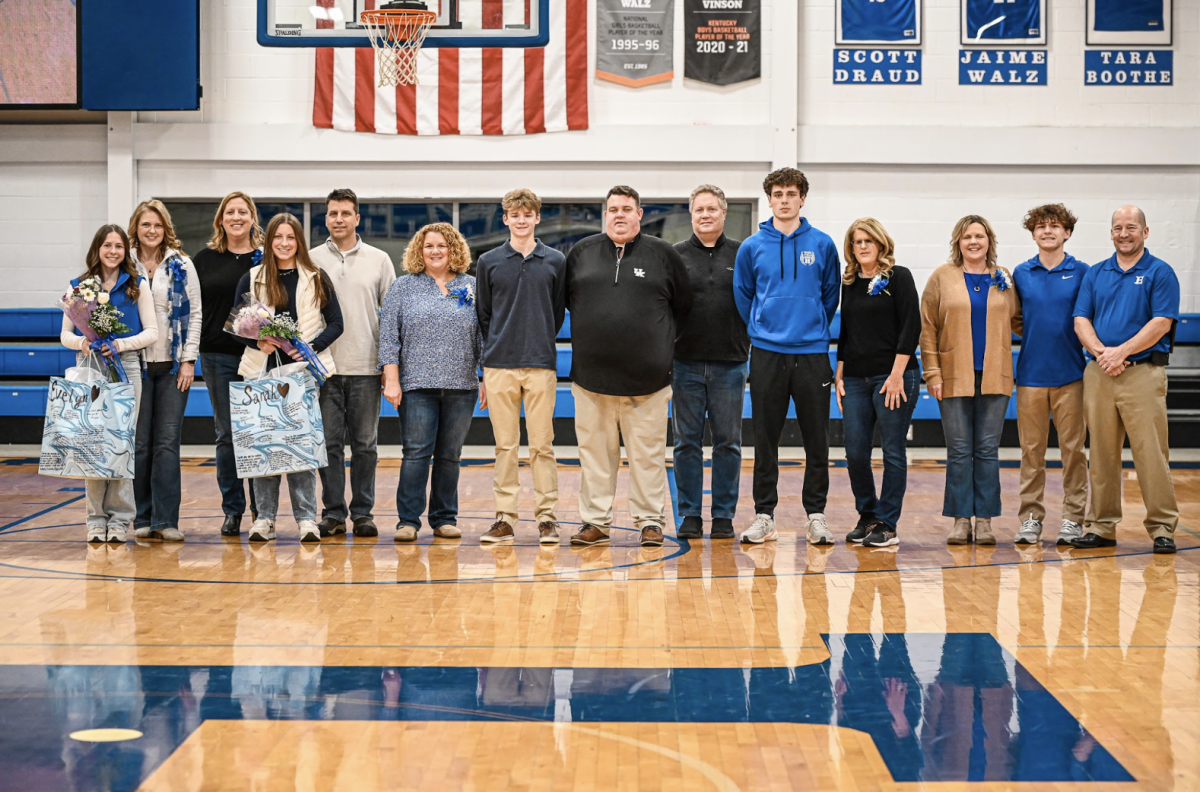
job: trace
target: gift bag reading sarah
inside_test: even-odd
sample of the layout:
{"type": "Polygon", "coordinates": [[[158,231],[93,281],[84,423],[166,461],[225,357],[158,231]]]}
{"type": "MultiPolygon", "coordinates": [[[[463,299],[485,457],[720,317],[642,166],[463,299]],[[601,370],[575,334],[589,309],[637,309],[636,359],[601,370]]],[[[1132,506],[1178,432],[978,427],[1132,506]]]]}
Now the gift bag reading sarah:
{"type": "Polygon", "coordinates": [[[316,382],[309,373],[303,371],[274,375],[256,380],[230,383],[230,410],[238,478],[252,478],[318,469],[327,466],[327,456],[316,382]]]}

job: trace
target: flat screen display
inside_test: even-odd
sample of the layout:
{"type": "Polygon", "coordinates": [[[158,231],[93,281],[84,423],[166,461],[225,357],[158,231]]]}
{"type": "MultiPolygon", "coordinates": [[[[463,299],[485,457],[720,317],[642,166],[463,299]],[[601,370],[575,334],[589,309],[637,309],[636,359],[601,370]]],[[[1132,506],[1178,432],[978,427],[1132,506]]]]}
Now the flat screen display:
{"type": "Polygon", "coordinates": [[[36,107],[79,107],[78,48],[78,17],[76,0],[0,0],[0,106],[9,109],[36,107]]]}

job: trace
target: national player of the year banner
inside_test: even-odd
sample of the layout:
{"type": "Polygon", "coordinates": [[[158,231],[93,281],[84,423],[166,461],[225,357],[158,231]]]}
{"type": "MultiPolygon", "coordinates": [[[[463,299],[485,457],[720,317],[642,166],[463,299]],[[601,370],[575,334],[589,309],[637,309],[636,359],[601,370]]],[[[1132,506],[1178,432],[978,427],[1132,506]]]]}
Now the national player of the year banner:
{"type": "Polygon", "coordinates": [[[761,77],[761,0],[685,0],[684,22],[685,78],[716,85],[729,85],[761,77]]]}
{"type": "Polygon", "coordinates": [[[631,87],[638,87],[673,80],[673,40],[674,0],[597,0],[597,50],[596,77],[631,87]]]}

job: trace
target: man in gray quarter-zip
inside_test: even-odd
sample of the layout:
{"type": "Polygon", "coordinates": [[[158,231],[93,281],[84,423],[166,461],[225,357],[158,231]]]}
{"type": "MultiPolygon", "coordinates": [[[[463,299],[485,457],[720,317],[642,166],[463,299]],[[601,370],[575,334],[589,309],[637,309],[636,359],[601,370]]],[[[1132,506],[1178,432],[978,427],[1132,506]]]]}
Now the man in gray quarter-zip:
{"type": "Polygon", "coordinates": [[[380,311],[384,297],[395,278],[395,269],[387,253],[363,242],[356,231],[360,219],[356,194],[350,189],[336,189],[327,196],[326,225],[331,235],[325,244],[311,247],[311,259],[328,275],[336,290],[346,326],[341,337],[330,348],[337,370],[321,389],[320,399],[329,464],[320,470],[323,507],[319,529],[322,537],[345,533],[348,516],[352,521],[355,536],[378,536],[373,514],[379,420],[381,405],[381,379],[376,370],[380,311]],[[345,493],[345,446],[348,440],[351,450],[351,500],[347,508],[345,493]]]}
{"type": "Polygon", "coordinates": [[[712,434],[711,538],[734,538],[733,520],[738,499],[741,468],[742,419],[750,349],[749,335],[734,300],[733,283],[736,256],[740,243],[723,234],[728,206],[724,191],[714,185],[704,184],[694,189],[689,200],[693,237],[675,245],[687,269],[694,298],[692,309],[676,341],[672,376],[674,445],[674,466],[678,496],[677,504],[682,523],[678,529],[678,538],[698,539],[703,536],[702,501],[704,478],[703,440],[706,418],[712,434]]]}
{"type": "Polygon", "coordinates": [[[606,196],[605,231],[576,243],[567,257],[567,307],[571,315],[572,359],[571,378],[581,470],[579,510],[583,528],[570,539],[573,545],[608,544],[620,459],[620,441],[624,442],[629,465],[629,511],[645,546],[662,546],[667,485],[665,455],[668,405],[675,340],[692,304],[692,292],[682,259],[671,244],[640,232],[641,211],[639,194],[629,186],[616,186],[606,196]]]}

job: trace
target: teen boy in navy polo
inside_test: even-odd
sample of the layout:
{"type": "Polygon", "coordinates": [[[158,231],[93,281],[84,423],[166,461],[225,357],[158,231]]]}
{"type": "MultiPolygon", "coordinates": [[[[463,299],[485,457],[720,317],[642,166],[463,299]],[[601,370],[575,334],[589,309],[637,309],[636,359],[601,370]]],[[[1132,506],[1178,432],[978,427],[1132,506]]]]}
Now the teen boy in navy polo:
{"type": "Polygon", "coordinates": [[[761,223],[757,232],[740,245],[735,263],[734,298],[739,313],[746,324],[752,347],[749,378],[755,437],[753,488],[756,515],[753,524],[742,535],[741,542],[757,544],[777,539],[773,513],[778,502],[778,450],[790,400],[794,402],[805,449],[805,466],[802,500],[807,516],[808,542],[817,545],[834,544],[824,513],[829,489],[828,456],[830,388],[834,378],[828,355],[831,322],[837,309],[842,282],[838,251],[830,237],[799,216],[810,185],[802,172],[789,167],[770,172],[763,184],[774,216],[761,223]]]}
{"type": "Polygon", "coordinates": [[[1117,254],[1087,271],[1074,311],[1076,331],[1090,358],[1084,373],[1085,416],[1091,437],[1091,501],[1082,538],[1072,541],[1073,546],[1086,549],[1116,546],[1115,533],[1122,516],[1121,455],[1126,433],[1130,440],[1134,464],[1147,513],[1143,524],[1154,543],[1154,553],[1176,553],[1173,535],[1178,522],[1178,511],[1169,469],[1166,400],[1167,378],[1164,366],[1171,346],[1171,331],[1179,316],[1180,286],[1173,268],[1144,249],[1149,232],[1143,211],[1133,206],[1124,206],[1112,215],[1111,235],[1117,254]]]}
{"type": "Polygon", "coordinates": [[[1016,367],[1018,429],[1022,452],[1019,515],[1023,520],[1014,543],[1019,544],[1038,544],[1046,514],[1043,501],[1046,477],[1045,458],[1051,415],[1058,433],[1063,469],[1062,523],[1056,543],[1063,546],[1082,536],[1081,526],[1087,499],[1087,461],[1084,449],[1085,435],[1083,381],[1085,358],[1074,328],[1073,310],[1088,267],[1063,250],[1078,220],[1062,203],[1035,207],[1025,216],[1024,225],[1039,248],[1038,254],[1015,268],[1013,275],[1024,318],[1023,340],[1016,367]]]}

